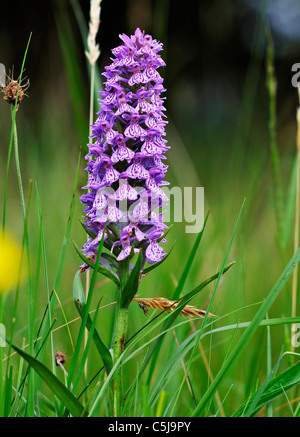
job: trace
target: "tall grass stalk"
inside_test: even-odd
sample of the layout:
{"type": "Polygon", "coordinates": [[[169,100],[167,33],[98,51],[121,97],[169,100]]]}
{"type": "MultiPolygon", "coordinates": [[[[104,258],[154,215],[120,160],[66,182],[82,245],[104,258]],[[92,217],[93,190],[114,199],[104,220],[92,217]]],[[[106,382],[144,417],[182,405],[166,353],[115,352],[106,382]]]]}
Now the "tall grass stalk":
{"type": "MultiPolygon", "coordinates": [[[[18,87],[16,97],[16,101],[13,109],[12,110],[12,126],[10,134],[10,139],[9,144],[7,161],[6,166],[6,171],[4,187],[3,211],[2,228],[3,232],[5,231],[6,219],[7,196],[8,182],[8,175],[9,171],[11,154],[12,150],[12,145],[15,132],[15,122],[16,118],[17,106],[19,91],[25,66],[25,63],[30,43],[32,34],[30,34],[25,51],[22,63],[21,70],[19,78],[18,87]]],[[[24,195],[23,198],[24,201],[24,195]]],[[[25,206],[25,201],[24,204],[25,206]]]]}
{"type": "MultiPolygon", "coordinates": [[[[28,331],[29,349],[29,353],[33,355],[34,323],[34,298],[31,279],[30,253],[29,248],[28,220],[27,219],[27,209],[25,203],[24,193],[19,155],[18,137],[16,119],[15,117],[16,107],[11,109],[12,117],[12,128],[14,132],[13,138],[14,142],[14,149],[16,168],[22,210],[24,231],[24,239],[27,267],[27,278],[28,300],[28,331]]],[[[28,403],[27,401],[28,414],[31,418],[33,416],[34,394],[34,373],[29,369],[28,380],[28,403]]],[[[32,186],[32,180],[29,185],[28,200],[28,210],[31,198],[32,186]]]]}
{"type": "MultiPolygon", "coordinates": [[[[31,303],[32,294],[30,278],[29,249],[28,241],[27,222],[26,209],[24,195],[19,156],[17,131],[16,120],[16,115],[18,107],[18,99],[27,55],[31,38],[31,34],[30,34],[24,54],[19,78],[15,102],[14,106],[11,106],[11,116],[12,120],[9,143],[4,186],[3,212],[2,225],[2,230],[4,235],[6,224],[7,197],[8,183],[8,176],[13,145],[14,145],[14,149],[16,169],[21,202],[24,230],[24,241],[26,249],[28,273],[29,319],[31,319],[32,313],[32,308],[31,303]]],[[[0,403],[4,406],[3,375],[3,353],[1,347],[0,356],[0,403]]],[[[0,308],[0,323],[2,323],[3,317],[3,298],[1,295],[0,308]]],[[[6,383],[10,380],[8,378],[9,366],[8,364],[6,374],[6,383]]],[[[0,414],[2,415],[4,411],[2,407],[0,407],[0,414]]],[[[31,392],[32,385],[29,383],[29,392],[31,392]]],[[[23,246],[22,248],[22,254],[23,252],[23,246]]],[[[19,287],[19,282],[17,287],[19,287]]]]}
{"type": "MultiPolygon", "coordinates": [[[[95,79],[95,66],[98,59],[100,55],[100,49],[98,44],[96,44],[96,37],[99,29],[101,8],[100,5],[102,0],[91,0],[90,5],[90,16],[89,31],[87,43],[88,49],[85,53],[89,63],[91,71],[90,80],[90,96],[89,119],[89,124],[90,128],[89,135],[92,135],[91,126],[94,120],[94,111],[95,79]]],[[[87,270],[86,275],[86,292],[87,294],[89,289],[90,283],[90,272],[91,271],[87,270]]],[[[88,332],[86,329],[85,334],[85,345],[87,342],[88,332]]],[[[87,376],[87,360],[85,366],[85,376],[87,376]]],[[[90,140],[92,143],[92,138],[90,140]]],[[[89,237],[87,235],[87,240],[89,237]]]]}
{"type": "MultiPolygon", "coordinates": [[[[187,367],[187,373],[189,370],[191,365],[197,349],[197,345],[201,338],[204,329],[207,323],[208,314],[212,307],[215,295],[221,279],[225,268],[226,263],[233,241],[242,212],[245,203],[245,199],[244,199],[237,218],[230,240],[223,260],[219,275],[218,275],[213,292],[209,301],[207,308],[207,310],[200,328],[197,334],[197,341],[192,351],[187,367]]],[[[176,395],[176,400],[175,398],[171,414],[172,415],[173,413],[183,386],[183,379],[176,395]]],[[[210,387],[214,386],[216,380],[214,380],[210,387]]],[[[198,407],[201,402],[195,407],[195,412],[198,407]]],[[[214,390],[213,395],[215,395],[216,390],[214,390]]],[[[208,388],[207,392],[210,390],[208,388]]]]}
{"type": "Polygon", "coordinates": [[[276,224],[277,228],[277,241],[281,257],[282,265],[285,265],[284,234],[284,210],[282,189],[281,182],[281,177],[279,157],[277,145],[277,138],[276,127],[277,123],[276,114],[277,86],[274,69],[274,48],[270,28],[266,25],[265,31],[267,42],[266,72],[267,78],[267,88],[269,96],[269,120],[268,124],[269,128],[269,133],[270,149],[273,177],[273,182],[275,197],[276,224]]]}
{"type": "Polygon", "coordinates": [[[214,381],[204,395],[194,411],[193,416],[198,416],[206,406],[207,402],[211,399],[220,383],[232,365],[239,356],[245,347],[259,325],[269,310],[292,273],[300,259],[300,247],[298,249],[287,265],[274,286],[253,318],[250,324],[240,339],[237,343],[227,359],[223,364],[218,373],[215,377],[214,381]]]}
{"type": "MultiPolygon", "coordinates": [[[[297,175],[296,188],[295,211],[295,217],[294,238],[294,251],[295,253],[299,245],[299,230],[300,208],[300,106],[299,106],[297,112],[297,175]]],[[[296,266],[293,273],[292,294],[292,304],[291,313],[292,317],[296,317],[297,295],[298,269],[298,266],[296,266]]],[[[299,104],[300,105],[300,86],[298,89],[299,104]]],[[[292,350],[294,350],[294,347],[292,343],[292,350]]]]}

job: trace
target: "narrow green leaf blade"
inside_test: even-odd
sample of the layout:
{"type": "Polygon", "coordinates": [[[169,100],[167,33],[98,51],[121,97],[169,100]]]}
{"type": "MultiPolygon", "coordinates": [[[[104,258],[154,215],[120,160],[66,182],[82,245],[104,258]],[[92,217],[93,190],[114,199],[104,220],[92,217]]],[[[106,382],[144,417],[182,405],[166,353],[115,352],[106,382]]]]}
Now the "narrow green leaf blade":
{"type": "MultiPolygon", "coordinates": [[[[169,316],[165,322],[161,331],[161,335],[156,339],[154,343],[151,347],[145,358],[141,372],[143,372],[148,364],[154,352],[158,351],[161,345],[163,339],[167,331],[173,324],[185,305],[187,305],[190,300],[194,297],[204,288],[213,281],[218,278],[219,274],[220,273],[216,273],[201,283],[200,285],[196,287],[190,292],[183,297],[179,302],[176,308],[169,316]]],[[[151,364],[151,368],[149,372],[150,376],[153,372],[151,369],[155,368],[156,359],[157,361],[158,353],[153,359],[151,364]]],[[[223,274],[235,263],[234,262],[226,266],[223,270],[223,274]]]]}
{"type": "Polygon", "coordinates": [[[74,417],[79,417],[83,414],[88,416],[88,412],[84,412],[84,408],[80,402],[76,398],[56,376],[42,363],[27,353],[17,346],[15,344],[11,343],[12,348],[36,371],[43,380],[66,407],[69,411],[74,417]]]}
{"type": "Polygon", "coordinates": [[[179,298],[180,294],[182,291],[189,272],[195,257],[202,238],[207,221],[208,217],[208,213],[204,222],[202,229],[199,233],[194,244],[186,264],[182,274],[173,295],[173,300],[177,300],[179,298]]]}
{"type": "Polygon", "coordinates": [[[139,283],[142,265],[142,251],[140,250],[137,261],[129,276],[129,277],[128,281],[123,290],[122,293],[120,305],[121,308],[127,308],[134,297],[138,290],[139,283]]]}
{"type": "MultiPolygon", "coordinates": [[[[267,385],[265,389],[261,395],[254,409],[249,416],[254,416],[262,407],[273,399],[294,386],[300,382],[300,361],[294,365],[281,373],[271,380],[267,385]]],[[[250,399],[246,401],[237,409],[233,415],[233,417],[239,417],[243,416],[246,408],[256,396],[259,391],[259,390],[253,393],[250,399]]]]}
{"type": "MultiPolygon", "coordinates": [[[[75,305],[82,319],[84,314],[86,303],[83,289],[82,284],[80,277],[80,272],[78,271],[75,275],[73,283],[73,297],[75,305]]],[[[95,345],[99,353],[105,367],[107,373],[108,375],[113,366],[112,359],[111,355],[105,344],[103,342],[96,328],[94,328],[93,337],[92,337],[95,345]]],[[[86,328],[90,331],[92,327],[92,321],[90,316],[88,315],[86,324],[86,328]]]]}
{"type": "MultiPolygon", "coordinates": [[[[112,280],[115,284],[119,286],[120,283],[117,275],[110,267],[105,264],[101,263],[103,264],[99,264],[98,268],[98,272],[102,274],[112,280]]],[[[94,269],[96,264],[91,261],[91,260],[84,256],[74,241],[73,240],[73,244],[77,253],[82,260],[83,261],[90,267],[94,269]]]]}
{"type": "Polygon", "coordinates": [[[217,375],[215,377],[213,382],[204,394],[194,411],[193,416],[198,416],[203,410],[217,389],[217,388],[232,365],[239,356],[247,344],[274,302],[296,266],[300,259],[300,247],[298,249],[287,265],[283,272],[274,286],[253,318],[250,324],[232,351],[227,359],[223,364],[217,375]]]}

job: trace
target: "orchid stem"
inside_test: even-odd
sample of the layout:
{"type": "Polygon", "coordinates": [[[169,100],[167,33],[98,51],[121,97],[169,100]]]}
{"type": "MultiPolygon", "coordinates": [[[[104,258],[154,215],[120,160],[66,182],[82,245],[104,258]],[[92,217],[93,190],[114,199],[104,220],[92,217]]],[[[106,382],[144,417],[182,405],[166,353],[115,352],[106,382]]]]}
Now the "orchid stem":
{"type": "MultiPolygon", "coordinates": [[[[120,284],[118,292],[117,304],[116,308],[115,331],[113,350],[113,358],[115,364],[124,352],[124,347],[127,333],[128,321],[128,308],[123,308],[120,303],[123,290],[128,280],[129,274],[129,263],[128,259],[124,259],[126,260],[120,262],[119,274],[120,276],[120,284]]],[[[121,414],[122,400],[122,363],[120,362],[113,379],[113,388],[114,410],[114,416],[118,418],[121,414]]]]}

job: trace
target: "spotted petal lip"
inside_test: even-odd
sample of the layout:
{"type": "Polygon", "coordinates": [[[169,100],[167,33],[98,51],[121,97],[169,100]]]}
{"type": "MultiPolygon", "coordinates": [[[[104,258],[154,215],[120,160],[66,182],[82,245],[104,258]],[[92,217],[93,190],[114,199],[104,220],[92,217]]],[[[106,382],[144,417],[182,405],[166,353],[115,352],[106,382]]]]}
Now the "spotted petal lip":
{"type": "Polygon", "coordinates": [[[147,179],[149,175],[149,172],[145,169],[141,163],[135,163],[131,165],[130,165],[127,170],[126,173],[127,177],[128,177],[132,179],[147,179]]]}
{"type": "Polygon", "coordinates": [[[163,85],[163,79],[157,69],[166,65],[159,53],[163,48],[162,44],[149,35],[137,28],[132,36],[120,35],[122,44],[112,50],[111,64],[105,67],[104,75],[104,88],[100,92],[98,117],[91,127],[91,140],[88,145],[89,151],[85,158],[87,162],[88,182],[84,188],[90,191],[82,195],[81,201],[84,206],[85,226],[93,235],[81,250],[90,256],[95,257],[100,239],[104,232],[106,246],[116,255],[117,261],[121,261],[133,255],[140,248],[143,252],[143,259],[151,263],[162,260],[166,253],[157,242],[167,225],[163,221],[163,214],[158,208],[168,200],[161,187],[169,183],[164,179],[168,166],[162,162],[169,147],[165,138],[165,127],[167,123],[162,93],[166,91],[163,85]],[[107,232],[112,232],[112,223],[118,223],[119,234],[115,234],[112,241],[107,232]],[[124,212],[123,202],[127,203],[128,210],[124,212]]]}
{"type": "Polygon", "coordinates": [[[161,261],[165,256],[165,252],[159,245],[156,240],[153,240],[149,245],[146,250],[146,258],[149,263],[152,263],[161,261]]]}

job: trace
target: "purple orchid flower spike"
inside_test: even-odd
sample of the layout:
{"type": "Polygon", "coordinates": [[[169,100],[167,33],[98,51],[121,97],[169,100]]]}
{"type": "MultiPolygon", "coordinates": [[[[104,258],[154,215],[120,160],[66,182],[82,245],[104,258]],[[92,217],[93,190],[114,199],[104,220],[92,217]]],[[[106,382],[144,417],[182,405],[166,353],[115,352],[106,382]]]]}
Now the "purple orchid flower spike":
{"type": "MultiPolygon", "coordinates": [[[[161,187],[168,184],[164,179],[168,166],[164,164],[165,154],[169,148],[165,136],[166,117],[164,113],[163,80],[157,69],[166,65],[159,54],[163,45],[137,28],[133,36],[120,35],[123,44],[112,50],[113,57],[110,65],[105,67],[104,78],[104,89],[100,93],[98,118],[92,126],[93,143],[88,144],[89,152],[86,156],[88,177],[87,185],[83,188],[89,191],[80,197],[84,208],[84,225],[90,237],[81,250],[84,256],[95,261],[97,256],[97,249],[104,233],[104,244],[115,258],[117,264],[132,257],[142,250],[143,267],[146,261],[151,264],[162,261],[166,254],[160,244],[165,242],[164,233],[168,227],[163,221],[162,209],[168,198],[161,187]]],[[[86,264],[83,269],[89,268],[86,264]]]]}

